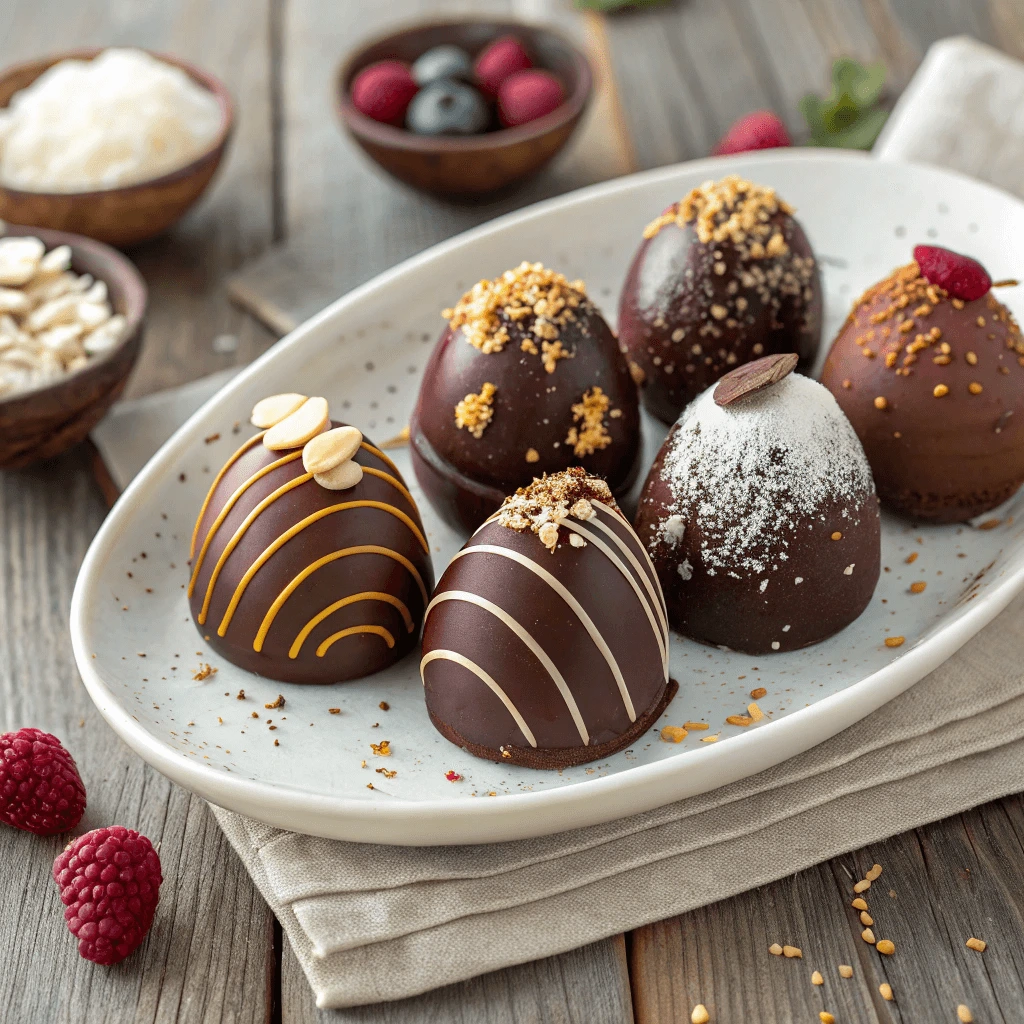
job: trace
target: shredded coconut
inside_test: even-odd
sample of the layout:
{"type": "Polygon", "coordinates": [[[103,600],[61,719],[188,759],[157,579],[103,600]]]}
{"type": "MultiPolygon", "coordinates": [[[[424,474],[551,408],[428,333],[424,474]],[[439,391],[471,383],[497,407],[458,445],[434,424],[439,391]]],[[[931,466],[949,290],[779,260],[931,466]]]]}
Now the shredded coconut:
{"type": "Polygon", "coordinates": [[[222,115],[217,98],[183,71],[136,49],[108,49],[91,61],[63,59],[13,96],[7,108],[0,110],[0,182],[22,190],[67,193],[117,187],[152,179],[187,165],[212,146],[221,129],[222,115]]]}
{"type": "Polygon", "coordinates": [[[717,570],[761,574],[785,560],[786,533],[805,519],[822,520],[825,506],[838,500],[856,508],[873,492],[872,478],[864,452],[850,424],[827,389],[805,376],[792,374],[772,387],[730,407],[718,407],[713,400],[713,387],[705,391],[684,412],[663,464],[662,475],[675,500],[657,538],[661,543],[676,544],[676,523],[696,518],[702,540],[700,553],[709,576],[717,570]]]}

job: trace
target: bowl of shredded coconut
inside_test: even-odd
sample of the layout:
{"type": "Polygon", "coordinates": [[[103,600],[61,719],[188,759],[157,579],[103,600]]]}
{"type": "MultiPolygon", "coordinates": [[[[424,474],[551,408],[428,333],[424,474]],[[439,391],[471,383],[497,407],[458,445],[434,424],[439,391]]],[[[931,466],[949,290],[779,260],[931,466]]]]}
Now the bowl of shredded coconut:
{"type": "Polygon", "coordinates": [[[0,469],[20,467],[59,454],[85,438],[120,394],[140,351],[147,297],[146,284],[135,266],[114,247],[67,232],[0,224],[0,469]]]}
{"type": "Polygon", "coordinates": [[[122,247],[159,234],[180,218],[208,186],[223,156],[233,125],[233,105],[226,89],[218,79],[183,60],[138,49],[111,48],[75,51],[14,66],[0,73],[0,220],[75,232],[122,247]]]}

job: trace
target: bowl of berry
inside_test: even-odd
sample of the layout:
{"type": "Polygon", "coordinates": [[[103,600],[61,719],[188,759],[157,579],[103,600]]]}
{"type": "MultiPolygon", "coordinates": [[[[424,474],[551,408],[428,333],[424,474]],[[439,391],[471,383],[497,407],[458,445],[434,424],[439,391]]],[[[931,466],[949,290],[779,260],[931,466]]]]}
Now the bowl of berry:
{"type": "Polygon", "coordinates": [[[335,83],[341,121],[357,143],[387,172],[409,185],[439,195],[472,199],[505,189],[536,173],[558,153],[576,129],[591,93],[592,75],[586,58],[570,41],[551,29],[514,22],[447,21],[407,28],[363,46],[342,64],[335,83]]]}

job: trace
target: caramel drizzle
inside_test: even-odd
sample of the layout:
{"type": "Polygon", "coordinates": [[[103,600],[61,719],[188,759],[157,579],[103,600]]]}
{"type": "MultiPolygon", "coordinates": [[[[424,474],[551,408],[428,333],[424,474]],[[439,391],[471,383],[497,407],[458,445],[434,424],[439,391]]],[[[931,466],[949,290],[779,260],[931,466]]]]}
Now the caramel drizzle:
{"type": "MultiPolygon", "coordinates": [[[[311,525],[330,514],[360,507],[375,508],[387,512],[403,521],[413,533],[425,552],[429,555],[429,546],[420,529],[408,515],[395,507],[382,502],[371,500],[356,500],[327,507],[308,516],[287,530],[271,543],[257,558],[242,577],[237,586],[217,631],[221,638],[225,635],[235,611],[249,583],[258,571],[284,544],[311,525]]],[[[303,482],[312,478],[307,474],[296,479],[303,482]]],[[[251,515],[252,519],[262,509],[258,506],[251,515]]],[[[247,527],[249,519],[239,529],[247,527]]],[[[237,543],[238,533],[231,543],[237,543]]]]}
{"type": "Polygon", "coordinates": [[[495,693],[512,716],[523,735],[533,748],[537,748],[537,741],[522,715],[508,696],[492,677],[478,665],[458,652],[438,649],[428,652],[422,659],[420,665],[421,679],[425,687],[425,666],[435,660],[448,660],[460,665],[474,674],[495,693]]]}
{"type": "Polygon", "coordinates": [[[215,491],[217,487],[230,468],[235,464],[242,455],[262,439],[265,432],[261,432],[244,442],[242,446],[234,452],[214,478],[202,505],[192,534],[189,558],[194,558],[200,525],[215,491]]]}
{"type": "MultiPolygon", "coordinates": [[[[375,600],[387,603],[398,609],[404,621],[407,630],[410,634],[415,627],[410,613],[406,605],[398,598],[393,595],[382,592],[362,592],[339,600],[325,608],[315,616],[303,627],[289,650],[289,658],[294,660],[300,652],[302,646],[309,635],[319,624],[336,611],[344,607],[357,602],[375,600]]],[[[339,638],[339,634],[335,634],[335,638],[339,638]]]]}
{"type": "Polygon", "coordinates": [[[289,491],[313,479],[312,474],[304,473],[279,487],[267,497],[257,504],[240,525],[222,552],[208,582],[203,604],[198,619],[200,626],[205,624],[214,588],[225,563],[252,524],[264,510],[289,491]]]}
{"type": "Polygon", "coordinates": [[[574,698],[565,680],[552,660],[538,642],[521,624],[502,608],[485,598],[467,591],[452,590],[435,595],[425,613],[425,619],[437,604],[448,601],[460,601],[474,605],[488,612],[509,628],[518,637],[545,669],[562,696],[584,744],[589,745],[589,734],[574,698]]]}
{"type": "Polygon", "coordinates": [[[299,573],[284,589],[271,605],[257,633],[253,646],[255,652],[260,652],[275,618],[283,605],[300,584],[321,567],[335,560],[351,555],[368,553],[384,555],[400,563],[410,572],[417,584],[425,607],[430,600],[422,577],[412,562],[396,551],[376,545],[360,545],[337,550],[318,559],[299,573]]]}
{"type": "Polygon", "coordinates": [[[330,636],[319,645],[316,651],[316,656],[322,658],[330,647],[336,642],[348,636],[367,633],[382,636],[390,650],[396,645],[393,635],[384,627],[376,625],[361,625],[344,629],[330,636]]]}
{"type": "MultiPolygon", "coordinates": [[[[215,535],[234,506],[243,494],[256,482],[276,469],[301,457],[301,450],[277,460],[258,471],[236,489],[220,512],[210,528],[195,563],[187,592],[188,598],[192,596],[209,547],[215,535]]],[[[204,513],[206,505],[200,514],[200,521],[204,513]]],[[[197,530],[199,524],[197,520],[197,530]]]]}
{"type": "Polygon", "coordinates": [[[509,559],[521,565],[544,581],[573,611],[603,656],[611,672],[621,696],[625,708],[631,722],[636,722],[636,715],[633,703],[620,668],[606,641],[591,618],[577,599],[557,578],[530,558],[516,551],[489,544],[480,544],[464,548],[455,555],[453,560],[475,553],[489,554],[509,559]]]}

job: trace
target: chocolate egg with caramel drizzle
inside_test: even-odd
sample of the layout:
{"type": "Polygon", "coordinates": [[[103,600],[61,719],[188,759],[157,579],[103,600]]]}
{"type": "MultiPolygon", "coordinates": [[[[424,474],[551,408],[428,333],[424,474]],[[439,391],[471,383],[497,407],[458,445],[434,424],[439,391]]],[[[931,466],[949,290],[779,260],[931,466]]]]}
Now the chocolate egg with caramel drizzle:
{"type": "Polygon", "coordinates": [[[288,683],[332,683],[370,675],[398,661],[415,646],[433,582],[432,564],[418,509],[394,463],[352,426],[330,420],[325,400],[288,394],[258,403],[252,421],[263,429],[244,443],[218,472],[200,510],[192,537],[188,594],[192,615],[204,639],[218,654],[245,670],[288,683]]]}
{"type": "Polygon", "coordinates": [[[639,739],[661,714],[677,687],[668,675],[668,625],[664,601],[655,570],[605,481],[575,467],[537,480],[508,498],[457,554],[443,574],[426,613],[421,667],[429,718],[447,739],[479,757],[537,768],[559,769],[603,758],[639,739]]]}

